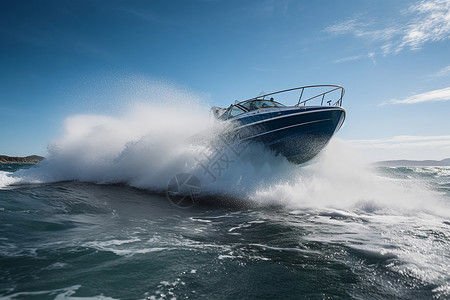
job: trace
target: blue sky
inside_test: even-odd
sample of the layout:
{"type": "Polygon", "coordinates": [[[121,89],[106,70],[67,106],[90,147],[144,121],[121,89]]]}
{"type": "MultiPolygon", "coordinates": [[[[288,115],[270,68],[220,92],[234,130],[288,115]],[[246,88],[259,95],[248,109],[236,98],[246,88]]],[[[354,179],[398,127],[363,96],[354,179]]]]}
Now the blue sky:
{"type": "Polygon", "coordinates": [[[242,1],[199,0],[161,1],[5,1],[0,1],[0,127],[2,131],[0,142],[0,154],[13,155],[45,154],[48,143],[59,134],[65,118],[73,114],[94,113],[109,114],[114,103],[114,91],[129,78],[147,78],[167,82],[208,96],[210,104],[226,106],[236,99],[248,98],[266,92],[310,84],[339,84],[345,87],[344,107],[347,111],[346,123],[337,136],[361,149],[375,159],[403,158],[420,159],[439,159],[450,157],[450,0],[400,1],[383,0],[363,1],[296,1],[292,0],[242,1]]]}

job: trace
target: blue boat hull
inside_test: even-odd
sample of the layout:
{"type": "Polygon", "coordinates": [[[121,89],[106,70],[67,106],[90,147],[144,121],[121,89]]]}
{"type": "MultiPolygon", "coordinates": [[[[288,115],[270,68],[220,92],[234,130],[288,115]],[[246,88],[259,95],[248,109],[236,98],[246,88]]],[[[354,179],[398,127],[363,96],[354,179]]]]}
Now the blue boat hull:
{"type": "Polygon", "coordinates": [[[248,142],[258,142],[262,143],[277,153],[285,156],[288,160],[297,164],[305,163],[314,157],[326,146],[333,135],[343,124],[345,117],[345,110],[340,107],[300,107],[251,115],[240,118],[236,120],[238,126],[234,129],[231,136],[233,140],[248,142]]]}

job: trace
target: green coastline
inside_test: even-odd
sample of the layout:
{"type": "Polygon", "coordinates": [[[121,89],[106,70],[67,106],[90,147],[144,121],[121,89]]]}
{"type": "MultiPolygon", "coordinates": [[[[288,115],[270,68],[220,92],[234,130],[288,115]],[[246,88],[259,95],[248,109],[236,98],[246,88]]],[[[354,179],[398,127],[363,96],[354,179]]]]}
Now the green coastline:
{"type": "Polygon", "coordinates": [[[36,155],[32,155],[24,157],[13,157],[5,155],[0,155],[0,163],[5,164],[13,164],[17,163],[28,164],[37,164],[41,162],[41,161],[45,159],[45,157],[40,156],[36,155]]]}

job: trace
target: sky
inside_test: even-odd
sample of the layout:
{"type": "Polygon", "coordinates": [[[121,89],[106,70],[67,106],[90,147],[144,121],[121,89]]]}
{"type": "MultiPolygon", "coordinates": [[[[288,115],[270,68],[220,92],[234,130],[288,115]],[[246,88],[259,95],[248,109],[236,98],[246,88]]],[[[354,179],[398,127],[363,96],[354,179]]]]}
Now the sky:
{"type": "Polygon", "coordinates": [[[343,105],[347,112],[345,124],[336,137],[357,148],[373,160],[398,159],[442,159],[450,157],[450,0],[397,1],[385,0],[308,1],[282,0],[155,0],[151,1],[85,0],[50,1],[32,0],[0,0],[0,154],[22,156],[36,154],[46,156],[48,143],[60,134],[64,119],[75,114],[113,114],[121,87],[126,89],[148,80],[160,81],[203,95],[212,105],[227,106],[236,99],[247,99],[261,93],[314,84],[339,84],[346,89],[343,105]]]}

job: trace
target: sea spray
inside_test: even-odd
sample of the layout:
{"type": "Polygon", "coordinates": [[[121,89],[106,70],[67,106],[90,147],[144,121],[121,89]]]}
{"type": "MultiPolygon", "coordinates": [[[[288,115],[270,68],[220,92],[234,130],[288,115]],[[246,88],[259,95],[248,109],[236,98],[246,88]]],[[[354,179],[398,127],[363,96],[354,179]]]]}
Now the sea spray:
{"type": "Polygon", "coordinates": [[[343,140],[335,139],[327,147],[311,164],[291,170],[291,180],[274,182],[265,188],[261,186],[251,197],[265,203],[277,202],[284,206],[294,209],[323,208],[342,209],[352,211],[360,211],[364,213],[379,213],[386,214],[415,215],[421,212],[444,217],[450,217],[450,207],[447,199],[441,194],[434,190],[422,180],[417,180],[394,178],[387,177],[382,171],[365,163],[364,156],[343,140]]]}
{"type": "Polygon", "coordinates": [[[158,105],[140,104],[131,107],[122,117],[112,117],[97,115],[81,115],[69,117],[65,122],[63,135],[49,144],[49,157],[34,169],[21,171],[15,175],[21,177],[23,183],[30,182],[50,182],[72,180],[76,180],[107,184],[114,183],[124,183],[141,188],[162,189],[173,174],[182,171],[193,159],[198,148],[187,144],[186,139],[201,130],[208,127],[209,114],[187,107],[182,110],[171,111],[171,107],[165,107],[158,105]]]}
{"type": "Polygon", "coordinates": [[[18,184],[69,181],[75,180],[105,184],[121,183],[156,192],[163,192],[172,178],[178,174],[185,172],[195,175],[201,182],[203,195],[224,195],[246,199],[263,181],[285,176],[289,170],[297,167],[258,144],[249,144],[243,149],[239,149],[234,145],[225,145],[219,137],[221,132],[228,130],[229,125],[217,124],[212,117],[208,105],[194,93],[166,84],[138,80],[131,85],[136,88],[131,90],[128,84],[124,89],[129,92],[117,92],[120,98],[133,97],[137,100],[120,112],[111,115],[93,114],[81,114],[67,117],[64,123],[62,135],[51,142],[48,148],[49,155],[46,160],[31,170],[23,170],[2,181],[6,185],[12,183],[18,184]],[[205,158],[219,156],[223,158],[228,154],[225,166],[206,166],[205,158]],[[149,92],[145,98],[143,91],[149,92]],[[211,167],[212,172],[204,169],[211,167]]]}

